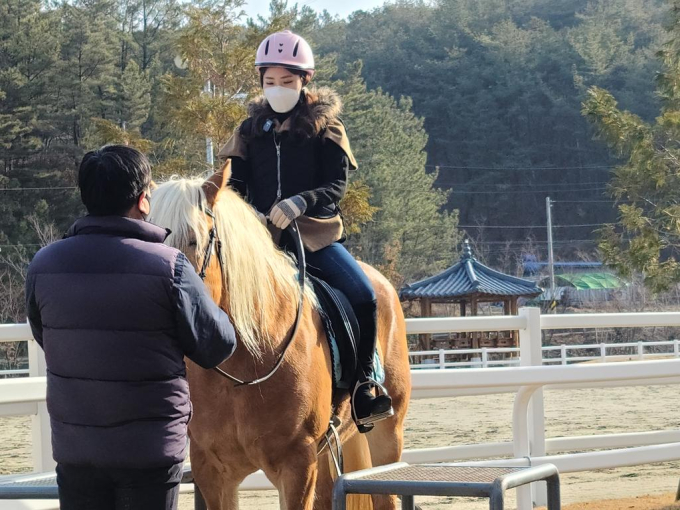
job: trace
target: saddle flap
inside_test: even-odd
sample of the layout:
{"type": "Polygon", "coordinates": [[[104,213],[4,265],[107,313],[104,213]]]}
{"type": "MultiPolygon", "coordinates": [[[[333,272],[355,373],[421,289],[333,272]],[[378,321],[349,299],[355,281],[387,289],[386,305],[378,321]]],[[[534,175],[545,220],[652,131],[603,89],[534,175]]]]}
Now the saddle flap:
{"type": "Polygon", "coordinates": [[[317,278],[310,275],[309,278],[312,284],[320,306],[319,312],[329,343],[333,368],[333,378],[336,389],[348,389],[354,383],[357,366],[357,343],[360,332],[357,320],[352,307],[347,298],[343,293],[317,278]]]}

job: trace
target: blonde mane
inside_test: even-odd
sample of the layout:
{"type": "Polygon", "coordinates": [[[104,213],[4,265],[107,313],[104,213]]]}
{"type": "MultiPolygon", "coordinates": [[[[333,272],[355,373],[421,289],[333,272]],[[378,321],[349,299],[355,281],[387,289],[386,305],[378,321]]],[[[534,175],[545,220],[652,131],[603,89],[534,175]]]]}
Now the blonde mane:
{"type": "MultiPolygon", "coordinates": [[[[276,345],[271,333],[277,326],[277,312],[281,302],[297,303],[299,292],[297,281],[297,271],[290,258],[275,246],[268,231],[262,224],[251,207],[233,190],[226,188],[221,191],[213,208],[219,237],[222,244],[222,274],[228,297],[226,311],[229,315],[243,345],[254,355],[260,357],[263,347],[276,345]]],[[[207,204],[202,185],[205,179],[197,177],[188,179],[174,178],[160,185],[153,191],[150,221],[173,231],[165,242],[189,255],[195,250],[194,262],[200,267],[208,240],[208,219],[202,209],[207,204]]],[[[308,289],[306,298],[314,299],[308,289]]]]}

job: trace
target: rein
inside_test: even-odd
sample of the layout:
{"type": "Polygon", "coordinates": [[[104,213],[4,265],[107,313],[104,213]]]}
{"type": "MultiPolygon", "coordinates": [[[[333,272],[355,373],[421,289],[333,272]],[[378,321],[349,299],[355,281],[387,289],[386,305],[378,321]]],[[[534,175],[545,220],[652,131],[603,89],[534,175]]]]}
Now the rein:
{"type": "MultiPolygon", "coordinates": [[[[260,378],[248,381],[240,380],[218,367],[212,368],[222,376],[235,383],[235,387],[257,385],[270,379],[278,370],[282,364],[286,354],[293,342],[298,332],[303,310],[306,273],[306,267],[304,249],[297,223],[294,219],[287,229],[291,234],[295,244],[297,255],[299,294],[296,316],[291,335],[285,345],[283,350],[274,366],[268,374],[260,378]]],[[[212,210],[204,207],[203,210],[213,221],[212,227],[209,234],[209,240],[204,254],[202,266],[199,274],[200,280],[205,280],[214,247],[216,251],[221,274],[225,274],[222,262],[222,244],[218,236],[216,221],[216,217],[212,210]]]]}

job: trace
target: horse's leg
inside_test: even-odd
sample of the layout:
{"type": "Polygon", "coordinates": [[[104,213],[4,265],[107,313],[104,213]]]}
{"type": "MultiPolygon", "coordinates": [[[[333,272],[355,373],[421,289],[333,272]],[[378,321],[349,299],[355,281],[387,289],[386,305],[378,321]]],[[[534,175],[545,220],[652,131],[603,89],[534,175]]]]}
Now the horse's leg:
{"type": "Polygon", "coordinates": [[[330,456],[327,452],[320,455],[318,461],[318,473],[315,494],[314,510],[330,510],[331,506],[333,485],[335,478],[335,467],[331,466],[332,462],[330,456]]]}
{"type": "Polygon", "coordinates": [[[238,473],[228,466],[222,463],[214,452],[206,452],[195,447],[191,449],[192,471],[196,484],[200,489],[207,506],[208,510],[238,510],[239,505],[238,496],[239,485],[249,473],[240,469],[238,473]]]}
{"type": "MultiPolygon", "coordinates": [[[[369,468],[373,466],[371,458],[371,454],[366,436],[374,433],[364,434],[360,434],[356,431],[343,445],[344,467],[346,473],[369,468]]],[[[372,499],[370,495],[349,495],[347,502],[347,508],[351,510],[369,510],[373,508],[372,499]]]]}
{"type": "Polygon", "coordinates": [[[280,506],[282,510],[313,510],[315,497],[315,488],[317,480],[318,470],[316,451],[308,447],[289,452],[283,464],[272,470],[265,468],[265,473],[279,491],[280,506]]]}
{"type": "MultiPolygon", "coordinates": [[[[376,423],[374,428],[371,432],[367,434],[370,447],[371,455],[374,466],[378,466],[398,462],[400,461],[403,447],[403,424],[398,424],[398,417],[396,416],[389,419],[376,423]]],[[[397,500],[395,496],[381,496],[373,495],[374,510],[393,510],[397,508],[397,500]]]]}

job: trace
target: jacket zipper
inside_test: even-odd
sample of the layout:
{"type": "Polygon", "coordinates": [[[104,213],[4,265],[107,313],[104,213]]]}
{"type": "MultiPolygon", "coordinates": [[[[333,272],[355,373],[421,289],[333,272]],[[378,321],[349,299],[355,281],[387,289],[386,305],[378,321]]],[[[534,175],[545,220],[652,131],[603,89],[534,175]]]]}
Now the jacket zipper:
{"type": "Polygon", "coordinates": [[[277,189],[276,204],[280,201],[282,196],[281,185],[281,146],[280,139],[278,142],[275,131],[273,134],[274,143],[276,148],[277,158],[277,189]]]}

